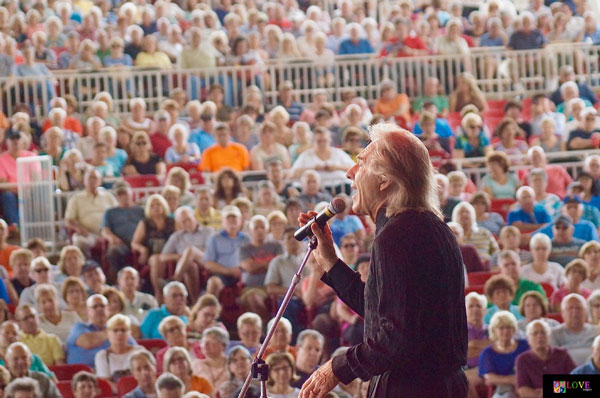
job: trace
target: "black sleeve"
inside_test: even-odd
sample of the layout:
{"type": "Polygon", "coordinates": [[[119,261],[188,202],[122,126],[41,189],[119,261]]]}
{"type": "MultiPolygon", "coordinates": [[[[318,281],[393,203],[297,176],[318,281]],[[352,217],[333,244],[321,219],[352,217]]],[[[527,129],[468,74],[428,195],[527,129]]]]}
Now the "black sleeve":
{"type": "Polygon", "coordinates": [[[332,269],[328,272],[324,274],[321,280],[335,290],[339,298],[353,310],[362,317],[364,317],[364,291],[365,285],[362,281],[359,273],[354,271],[341,260],[338,260],[332,269]]]}

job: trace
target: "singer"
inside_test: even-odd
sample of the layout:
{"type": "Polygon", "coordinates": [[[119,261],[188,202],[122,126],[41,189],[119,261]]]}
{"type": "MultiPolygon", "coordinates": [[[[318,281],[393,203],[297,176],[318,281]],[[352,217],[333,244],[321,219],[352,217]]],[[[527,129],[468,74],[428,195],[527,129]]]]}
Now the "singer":
{"type": "MultiPolygon", "coordinates": [[[[377,124],[370,129],[371,144],[358,155],[358,162],[346,173],[357,192],[353,198],[354,213],[371,216],[376,222],[376,233],[371,254],[370,274],[366,283],[361,282],[360,275],[337,258],[330,229],[313,222],[312,231],[319,241],[314,256],[319,266],[326,272],[321,279],[333,288],[342,300],[365,319],[364,341],[352,347],[343,355],[337,356],[320,367],[303,385],[299,398],[321,398],[340,382],[348,383],[357,378],[370,381],[368,397],[384,398],[463,398],[467,396],[467,380],[461,368],[466,362],[467,346],[467,329],[464,298],[464,281],[462,261],[457,242],[440,213],[433,170],[426,148],[417,137],[393,124],[377,124]]],[[[306,225],[316,214],[312,212],[299,216],[300,225],[306,225]]]]}

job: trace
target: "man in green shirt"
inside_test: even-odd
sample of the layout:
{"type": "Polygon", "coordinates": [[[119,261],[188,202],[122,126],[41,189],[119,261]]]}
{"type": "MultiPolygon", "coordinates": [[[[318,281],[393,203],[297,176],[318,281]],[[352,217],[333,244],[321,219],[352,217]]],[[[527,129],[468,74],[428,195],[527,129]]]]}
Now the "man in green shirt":
{"type": "Polygon", "coordinates": [[[545,291],[540,284],[532,281],[520,278],[520,270],[521,264],[519,255],[515,252],[511,250],[505,250],[500,253],[498,257],[498,264],[500,269],[500,273],[507,276],[512,279],[515,284],[516,292],[512,304],[519,305],[520,299],[523,294],[528,291],[537,291],[544,297],[546,297],[545,291]]]}
{"type": "Polygon", "coordinates": [[[439,95],[439,80],[434,77],[430,77],[425,81],[424,86],[424,95],[415,99],[413,103],[413,110],[416,112],[420,112],[425,102],[431,102],[435,104],[440,114],[446,116],[449,110],[449,106],[448,97],[439,95]]]}

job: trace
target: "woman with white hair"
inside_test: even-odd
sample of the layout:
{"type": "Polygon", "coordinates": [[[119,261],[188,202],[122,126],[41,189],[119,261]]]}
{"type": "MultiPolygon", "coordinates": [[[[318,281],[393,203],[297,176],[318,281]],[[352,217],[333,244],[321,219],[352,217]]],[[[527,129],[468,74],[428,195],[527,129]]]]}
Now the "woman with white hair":
{"type": "Polygon", "coordinates": [[[219,327],[212,327],[204,331],[201,341],[202,351],[206,358],[202,359],[198,359],[194,360],[192,366],[194,374],[206,378],[211,384],[215,390],[222,384],[228,381],[230,378],[225,350],[229,343],[229,336],[228,332],[219,327]]]}
{"type": "Polygon", "coordinates": [[[528,341],[515,339],[515,334],[517,327],[517,322],[515,316],[507,311],[498,311],[492,318],[490,322],[489,329],[490,338],[493,342],[492,345],[484,349],[479,358],[479,376],[485,379],[487,384],[495,386],[494,398],[507,397],[514,397],[516,392],[516,376],[514,370],[515,361],[518,356],[529,349],[528,341]]]}
{"type": "Polygon", "coordinates": [[[86,170],[92,167],[86,163],[80,151],[76,149],[69,149],[63,156],[60,162],[59,167],[58,186],[64,191],[72,191],[84,189],[84,177],[86,170]]]}
{"type": "Polygon", "coordinates": [[[547,298],[537,291],[530,290],[524,293],[519,300],[519,314],[523,316],[523,318],[518,320],[517,325],[517,334],[518,338],[526,338],[526,329],[529,324],[530,323],[536,320],[543,320],[546,324],[552,328],[559,325],[558,320],[546,317],[549,313],[549,307],[547,298]]]}
{"type": "Polygon", "coordinates": [[[456,18],[451,18],[447,23],[445,27],[447,33],[443,36],[439,37],[435,45],[436,53],[443,55],[462,55],[462,67],[469,72],[471,70],[470,51],[467,41],[462,37],[463,29],[462,21],[456,18]]]}
{"type": "Polygon", "coordinates": [[[477,113],[469,112],[461,119],[461,126],[463,130],[463,134],[459,135],[456,139],[454,150],[454,157],[459,158],[481,157],[485,156],[493,150],[489,140],[486,136],[483,129],[483,120],[477,113]]]}
{"type": "Polygon", "coordinates": [[[173,124],[168,131],[168,135],[173,145],[167,149],[165,155],[165,160],[167,164],[178,163],[198,163],[200,159],[200,150],[196,143],[188,142],[189,130],[184,124],[178,123],[173,124]]]}
{"type": "Polygon", "coordinates": [[[580,128],[570,132],[567,142],[567,150],[597,149],[600,144],[600,129],[597,125],[597,112],[595,108],[591,107],[586,107],[580,112],[581,120],[581,126],[580,128]]]}
{"type": "Polygon", "coordinates": [[[469,397],[477,397],[477,386],[484,384],[478,373],[478,365],[479,357],[483,349],[489,346],[491,342],[488,337],[487,325],[483,322],[483,318],[487,304],[487,298],[483,295],[471,291],[465,298],[466,311],[467,317],[468,339],[467,366],[468,368],[465,373],[469,382],[469,397]]]}
{"type": "MultiPolygon", "coordinates": [[[[271,354],[277,352],[282,352],[290,354],[295,360],[297,355],[297,348],[291,345],[293,331],[291,322],[286,317],[282,317],[279,322],[272,338],[265,352],[264,357],[265,358],[271,354]]],[[[271,319],[266,326],[269,331],[274,324],[275,319],[271,319]]]]}
{"type": "Polygon", "coordinates": [[[196,391],[202,393],[211,394],[217,387],[212,386],[209,380],[205,377],[194,374],[192,367],[192,360],[187,350],[182,347],[171,347],[166,351],[164,358],[164,371],[163,376],[168,373],[172,374],[181,380],[184,386],[184,392],[196,391]]]}
{"type": "Polygon", "coordinates": [[[551,327],[542,320],[534,320],[527,326],[526,333],[530,350],[523,353],[518,356],[515,361],[517,394],[521,397],[531,397],[543,395],[543,374],[568,374],[577,366],[565,348],[553,347],[550,344],[551,327]]]}
{"type": "Polygon", "coordinates": [[[473,207],[470,203],[463,201],[456,205],[452,213],[452,221],[460,224],[464,232],[463,239],[463,243],[473,245],[477,250],[482,260],[488,260],[490,256],[499,251],[499,246],[492,234],[486,229],[478,226],[475,211],[473,207]]]}
{"type": "Polygon", "coordinates": [[[522,266],[521,271],[521,277],[528,280],[539,283],[549,283],[555,290],[567,282],[564,269],[559,263],[548,261],[552,247],[552,243],[549,237],[541,232],[533,236],[528,244],[533,257],[533,262],[522,266]]]}
{"type": "Polygon", "coordinates": [[[117,132],[112,126],[105,126],[100,130],[99,137],[99,142],[104,143],[106,147],[106,156],[105,160],[107,164],[111,165],[113,170],[120,175],[123,167],[127,161],[128,155],[125,150],[116,147],[117,143],[117,132]]]}
{"type": "Polygon", "coordinates": [[[268,113],[267,118],[268,121],[272,122],[275,128],[275,138],[276,142],[286,147],[287,148],[292,144],[293,140],[291,132],[291,129],[287,126],[290,120],[290,115],[286,108],[281,105],[275,107],[268,113]]]}
{"type": "Polygon", "coordinates": [[[600,289],[600,244],[596,241],[589,241],[582,246],[579,251],[579,257],[583,259],[588,264],[589,270],[588,278],[581,284],[581,287],[591,290],[595,290],[600,289]]]}

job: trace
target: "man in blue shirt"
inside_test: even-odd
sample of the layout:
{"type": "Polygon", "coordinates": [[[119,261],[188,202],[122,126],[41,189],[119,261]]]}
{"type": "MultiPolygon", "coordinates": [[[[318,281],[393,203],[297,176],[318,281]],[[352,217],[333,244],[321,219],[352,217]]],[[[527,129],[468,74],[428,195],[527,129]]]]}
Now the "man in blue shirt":
{"type": "MultiPolygon", "coordinates": [[[[448,121],[444,118],[436,117],[435,124],[435,132],[439,137],[444,138],[448,138],[453,136],[452,129],[448,121]]],[[[424,111],[430,112],[436,115],[438,114],[438,107],[432,102],[428,101],[423,103],[422,108],[423,112],[424,111]]],[[[422,129],[418,121],[414,127],[413,131],[415,135],[422,135],[422,129]]]]}
{"type": "MultiPolygon", "coordinates": [[[[568,195],[563,200],[563,205],[560,209],[568,216],[561,219],[573,228],[572,236],[577,239],[580,239],[584,241],[599,240],[597,229],[592,222],[581,218],[584,210],[584,204],[580,197],[576,195],[568,195]]],[[[555,237],[556,224],[558,223],[559,219],[557,218],[554,223],[554,229],[551,224],[539,230],[551,238],[555,237]]]]}
{"type": "Polygon", "coordinates": [[[242,224],[242,218],[241,211],[235,206],[228,205],[224,207],[222,211],[223,230],[211,236],[207,241],[204,259],[204,267],[210,271],[213,275],[207,282],[207,292],[219,297],[219,293],[223,288],[236,285],[241,276],[240,255],[240,248],[250,242],[249,237],[241,232],[242,224]]]}
{"type": "Polygon", "coordinates": [[[539,229],[552,220],[546,210],[541,206],[535,206],[535,192],[530,186],[523,186],[517,190],[516,195],[519,206],[517,209],[510,211],[507,217],[507,223],[516,227],[523,233],[529,233],[539,229]]]}
{"type": "Polygon", "coordinates": [[[600,336],[597,336],[594,340],[592,346],[591,359],[584,364],[574,369],[570,374],[579,375],[587,375],[600,374],[600,336]]]}
{"type": "MultiPolygon", "coordinates": [[[[107,310],[108,304],[108,300],[103,295],[95,294],[87,299],[88,323],[79,322],[74,325],[66,341],[67,361],[68,364],[84,364],[94,368],[95,366],[95,357],[96,353],[103,349],[108,349],[110,345],[108,338],[106,327],[106,323],[108,319],[108,314],[107,310]]],[[[129,345],[135,345],[136,343],[134,339],[130,337],[129,341],[129,345]]]]}
{"type": "Polygon", "coordinates": [[[339,48],[339,55],[367,54],[373,53],[374,49],[368,40],[360,37],[362,29],[359,24],[353,22],[348,25],[349,34],[349,38],[341,42],[339,48]]]}
{"type": "Polygon", "coordinates": [[[187,298],[188,294],[186,287],[181,282],[173,281],[167,284],[163,289],[164,304],[158,308],[150,310],[140,326],[140,330],[144,338],[149,338],[160,339],[164,338],[159,331],[158,327],[161,321],[165,318],[172,315],[177,316],[187,325],[189,319],[185,315],[187,298]]]}
{"type": "Polygon", "coordinates": [[[215,125],[215,116],[210,105],[205,104],[202,105],[200,118],[201,122],[200,128],[195,130],[191,131],[188,138],[188,142],[197,144],[201,152],[216,143],[213,133],[215,125]]]}
{"type": "Polygon", "coordinates": [[[278,104],[283,106],[287,111],[290,117],[290,120],[294,122],[298,121],[304,109],[303,105],[293,100],[293,83],[287,79],[280,84],[279,89],[278,104]]]}
{"type": "Polygon", "coordinates": [[[539,29],[536,29],[534,23],[534,16],[529,12],[522,12],[520,18],[521,24],[521,28],[512,34],[506,47],[511,50],[520,50],[541,49],[547,44],[547,40],[539,29]]]}
{"type": "Polygon", "coordinates": [[[594,104],[598,102],[596,95],[594,93],[585,82],[577,82],[573,67],[570,65],[563,65],[559,71],[559,85],[557,89],[551,94],[550,98],[553,103],[557,106],[564,102],[561,92],[560,87],[563,83],[570,81],[574,82],[577,84],[579,91],[579,97],[590,102],[590,103],[594,104]]]}

